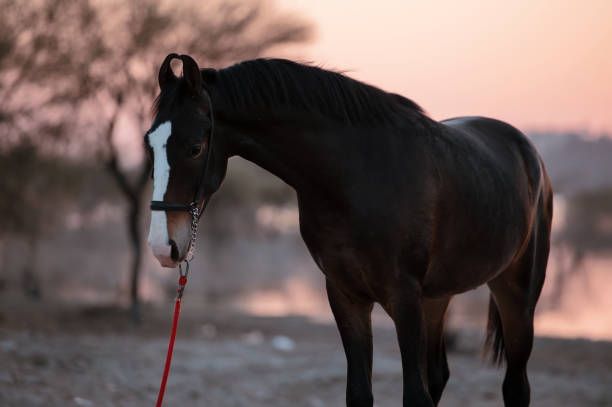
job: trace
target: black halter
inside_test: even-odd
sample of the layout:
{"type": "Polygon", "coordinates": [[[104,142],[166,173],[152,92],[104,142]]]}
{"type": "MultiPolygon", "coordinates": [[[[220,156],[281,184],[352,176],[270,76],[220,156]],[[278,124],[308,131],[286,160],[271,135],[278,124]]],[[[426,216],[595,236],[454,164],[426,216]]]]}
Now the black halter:
{"type": "Polygon", "coordinates": [[[204,186],[211,156],[213,142],[214,126],[214,117],[212,107],[212,102],[208,94],[205,90],[204,92],[208,100],[211,124],[206,156],[206,161],[200,179],[198,186],[194,194],[194,197],[191,202],[187,204],[179,203],[174,203],[162,201],[151,201],[150,208],[153,211],[185,211],[191,213],[193,217],[199,219],[208,203],[207,199],[201,208],[198,207],[198,204],[203,197],[205,192],[204,186]]]}

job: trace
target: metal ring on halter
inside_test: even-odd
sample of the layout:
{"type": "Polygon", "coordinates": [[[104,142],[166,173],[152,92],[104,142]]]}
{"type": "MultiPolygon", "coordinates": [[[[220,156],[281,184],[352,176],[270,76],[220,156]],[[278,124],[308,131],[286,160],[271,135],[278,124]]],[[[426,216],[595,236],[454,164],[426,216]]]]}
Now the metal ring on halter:
{"type": "Polygon", "coordinates": [[[182,277],[187,277],[190,268],[190,264],[188,260],[184,260],[184,261],[180,263],[179,264],[179,275],[182,277]],[[183,269],[183,263],[185,264],[185,269],[183,269]]]}

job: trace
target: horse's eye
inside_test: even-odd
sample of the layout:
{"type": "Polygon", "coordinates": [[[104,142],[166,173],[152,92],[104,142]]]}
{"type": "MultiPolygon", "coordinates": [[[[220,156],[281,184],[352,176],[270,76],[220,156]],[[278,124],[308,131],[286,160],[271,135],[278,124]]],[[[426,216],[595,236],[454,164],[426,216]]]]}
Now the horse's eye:
{"type": "Polygon", "coordinates": [[[190,156],[193,158],[197,158],[200,154],[202,151],[202,144],[195,144],[191,146],[190,151],[190,156]]]}

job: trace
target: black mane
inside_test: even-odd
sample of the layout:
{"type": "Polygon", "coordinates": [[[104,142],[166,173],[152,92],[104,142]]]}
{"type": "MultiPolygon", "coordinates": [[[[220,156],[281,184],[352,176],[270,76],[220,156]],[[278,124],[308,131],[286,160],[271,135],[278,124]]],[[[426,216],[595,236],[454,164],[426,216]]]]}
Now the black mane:
{"type": "Polygon", "coordinates": [[[369,125],[395,123],[401,118],[421,118],[425,116],[424,112],[415,102],[396,94],[390,93],[350,78],[340,73],[283,59],[256,59],[239,63],[217,71],[211,70],[203,70],[204,81],[229,104],[232,109],[265,109],[272,110],[280,108],[286,109],[290,108],[316,113],[343,123],[369,125]]]}

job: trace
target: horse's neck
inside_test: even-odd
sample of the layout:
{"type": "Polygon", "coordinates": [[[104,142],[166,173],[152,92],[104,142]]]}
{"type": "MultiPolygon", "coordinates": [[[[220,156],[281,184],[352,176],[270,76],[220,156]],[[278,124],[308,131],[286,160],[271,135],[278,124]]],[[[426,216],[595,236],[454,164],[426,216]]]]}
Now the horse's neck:
{"type": "Polygon", "coordinates": [[[280,118],[259,118],[252,120],[242,118],[225,118],[221,126],[223,130],[231,140],[231,154],[240,156],[252,162],[277,176],[290,185],[299,193],[314,188],[320,189],[333,188],[334,179],[329,174],[338,174],[337,167],[340,161],[336,155],[341,141],[328,136],[332,133],[329,126],[317,125],[315,120],[306,123],[304,120],[288,120],[280,118]]]}

